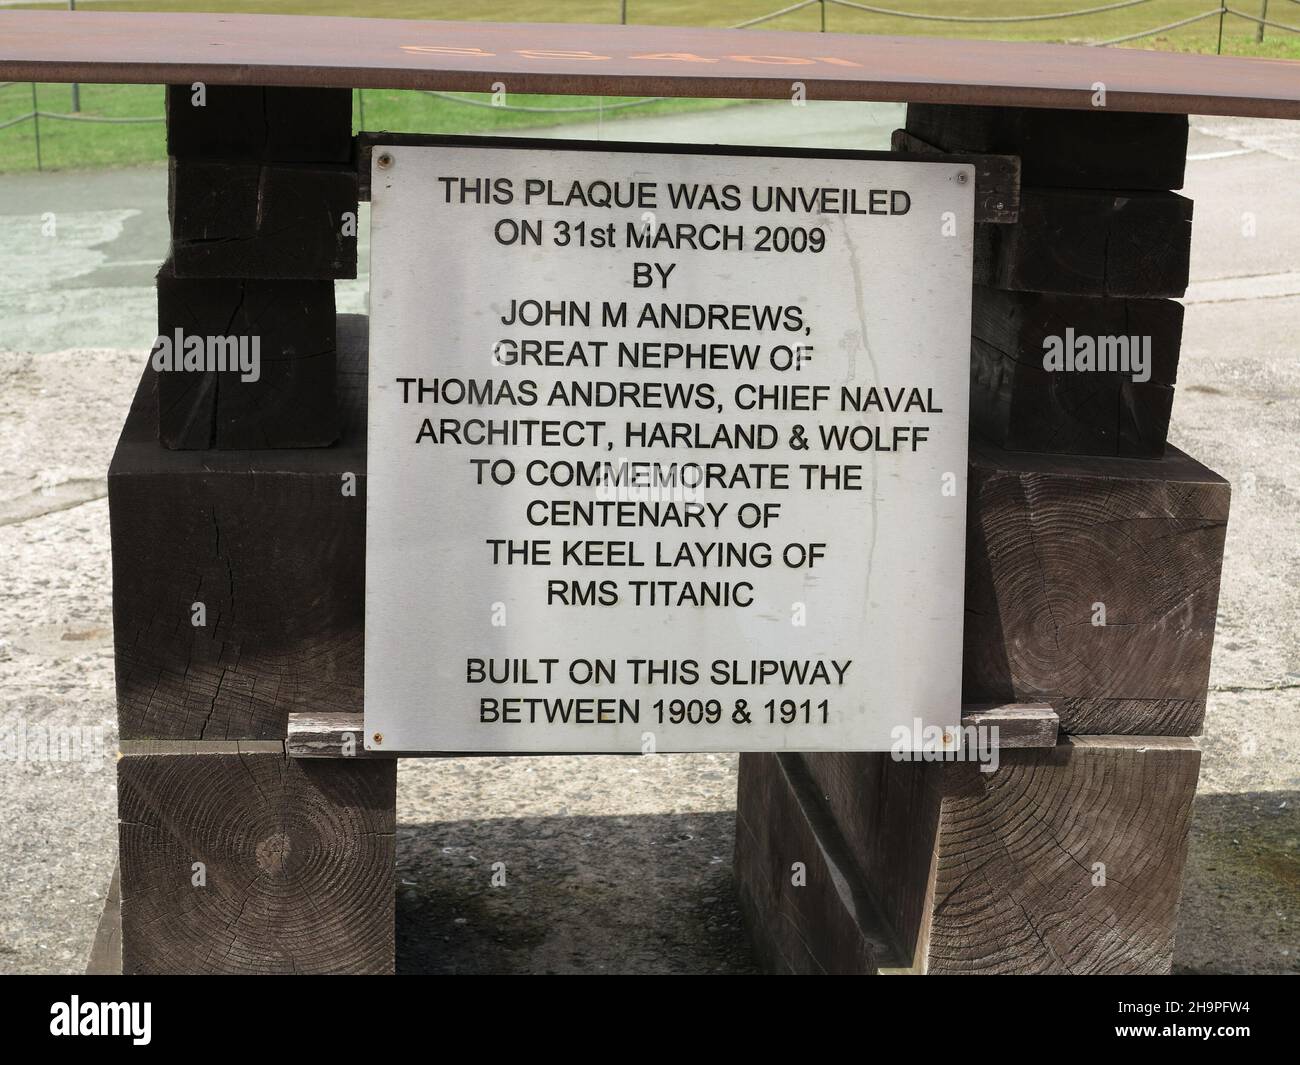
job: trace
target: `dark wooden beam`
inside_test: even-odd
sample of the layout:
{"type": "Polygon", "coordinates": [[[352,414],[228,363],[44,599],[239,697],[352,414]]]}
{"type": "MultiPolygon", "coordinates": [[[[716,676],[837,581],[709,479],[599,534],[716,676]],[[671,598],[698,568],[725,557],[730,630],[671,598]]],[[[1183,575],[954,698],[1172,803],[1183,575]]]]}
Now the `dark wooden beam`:
{"type": "Polygon", "coordinates": [[[1007,291],[976,286],[972,306],[971,424],[987,440],[1011,450],[1108,456],[1160,458],[1165,450],[1182,334],[1183,306],[1172,300],[1123,299],[1007,291]],[[1117,340],[1130,355],[1146,346],[1148,381],[1136,381],[1134,372],[1046,368],[1044,359],[1049,341],[1064,346],[1070,337],[1087,337],[1096,344],[1117,340]]]}
{"type": "Polygon", "coordinates": [[[942,155],[945,162],[968,163],[975,167],[976,174],[975,205],[975,222],[991,224],[1008,224],[1016,221],[1018,216],[1021,178],[1019,157],[1012,155],[952,153],[927,142],[905,130],[895,130],[891,136],[891,147],[894,152],[920,156],[942,155]]]}
{"type": "Polygon", "coordinates": [[[156,439],[169,449],[241,449],[326,447],[338,440],[340,431],[336,392],[336,324],[333,281],[311,279],[181,278],[169,261],[157,274],[159,339],[174,343],[178,330],[183,338],[223,337],[258,345],[260,357],[255,377],[228,370],[170,369],[156,376],[156,439]]]}
{"type": "Polygon", "coordinates": [[[108,474],[113,561],[117,697],[121,735],[125,738],[284,738],[290,710],[355,710],[361,706],[365,519],[365,318],[339,317],[341,422],[339,442],[335,447],[255,451],[170,451],[158,447],[156,432],[156,375],[149,369],[143,377],[108,474]],[[196,627],[194,603],[204,603],[204,624],[196,627]]]}
{"type": "Polygon", "coordinates": [[[201,87],[189,84],[166,86],[167,147],[170,157],[188,159],[239,159],[272,163],[346,164],[352,161],[352,94],[346,89],[269,87],[261,85],[205,84],[201,87]]]}
{"type": "Polygon", "coordinates": [[[357,174],[353,167],[340,165],[269,164],[247,160],[203,160],[171,158],[169,173],[169,212],[171,220],[171,262],[176,278],[331,279],[356,277],[357,264],[357,174]]]}
{"type": "Polygon", "coordinates": [[[1175,297],[1183,295],[1188,283],[1193,202],[1172,192],[1144,192],[1116,193],[1092,190],[1033,188],[1022,185],[1018,221],[1013,225],[985,225],[977,226],[974,269],[975,284],[1015,290],[1118,297],[1175,297]]]}
{"type": "Polygon", "coordinates": [[[906,123],[907,132],[947,153],[1003,153],[1019,157],[1022,183],[1029,187],[1057,186],[1074,188],[1168,190],[1182,188],[1188,139],[1187,115],[1118,113],[1104,106],[1083,110],[1012,107],[975,107],[909,104],[906,123]]]}

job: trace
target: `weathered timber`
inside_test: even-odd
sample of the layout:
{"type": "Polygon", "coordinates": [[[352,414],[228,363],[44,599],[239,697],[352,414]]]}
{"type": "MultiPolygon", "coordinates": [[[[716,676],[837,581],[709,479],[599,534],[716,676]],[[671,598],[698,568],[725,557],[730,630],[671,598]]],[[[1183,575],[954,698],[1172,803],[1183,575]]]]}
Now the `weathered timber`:
{"type": "Polygon", "coordinates": [[[160,738],[124,739],[119,742],[120,753],[139,756],[234,755],[283,754],[285,749],[284,740],[248,739],[214,740],[210,739],[166,739],[160,738]]]}
{"type": "Polygon", "coordinates": [[[364,721],[361,713],[318,713],[307,711],[289,714],[286,750],[290,757],[309,758],[331,758],[364,757],[393,758],[393,754],[386,751],[367,751],[364,746],[364,721]]]}
{"type": "Polygon", "coordinates": [[[126,974],[283,973],[388,973],[394,966],[395,761],[301,761],[286,758],[281,744],[266,744],[277,749],[245,753],[136,754],[125,748],[118,765],[123,970],[126,974]]]}
{"type": "Polygon", "coordinates": [[[1161,460],[1053,457],[1011,452],[973,442],[969,479],[963,675],[963,702],[1048,701],[1059,714],[1062,730],[1072,733],[1190,735],[1199,732],[1204,712],[1230,494],[1228,482],[1171,446],[1161,460]]]}
{"type": "Polygon", "coordinates": [[[207,84],[201,89],[192,85],[168,85],[166,92],[167,144],[169,155],[179,158],[236,159],[274,162],[347,163],[352,159],[351,90],[335,88],[295,88],[207,84]]]}
{"type": "Polygon", "coordinates": [[[177,278],[275,278],[330,279],[356,277],[357,256],[357,185],[355,169],[348,166],[266,164],[254,161],[220,161],[172,158],[169,171],[169,211],[172,230],[171,261],[177,278]]]}
{"type": "MultiPolygon", "coordinates": [[[[824,807],[847,846],[852,871],[884,918],[915,973],[1119,974],[1168,973],[1171,962],[1191,808],[1199,767],[1199,752],[1192,740],[1169,737],[1073,736],[1051,749],[1005,751],[995,772],[984,773],[972,762],[902,762],[883,754],[812,754],[802,756],[824,807]]],[[[753,926],[756,936],[769,935],[770,913],[762,913],[753,926]]],[[[820,926],[843,923],[843,913],[826,913],[820,926]]],[[[741,779],[756,756],[741,755],[741,779]]]]}
{"type": "Polygon", "coordinates": [[[339,439],[339,417],[336,398],[336,349],[334,289],[330,280],[179,279],[168,262],[157,275],[159,338],[174,345],[178,329],[182,338],[225,338],[226,350],[233,344],[257,345],[259,357],[255,374],[242,374],[239,370],[169,369],[157,375],[157,439],[168,448],[222,450],[325,447],[339,439]]]}
{"type": "Polygon", "coordinates": [[[364,715],[359,710],[355,712],[334,712],[296,711],[289,713],[285,750],[291,758],[364,758],[395,759],[401,757],[512,757],[511,752],[467,752],[406,751],[383,749],[366,749],[364,742],[365,738],[364,715]]]}
{"type": "Polygon", "coordinates": [[[741,908],[754,932],[753,941],[764,967],[772,972],[806,974],[874,973],[880,965],[897,965],[897,955],[871,905],[851,873],[844,844],[810,788],[806,771],[795,755],[757,754],[742,757],[738,785],[735,866],[741,908]]]}
{"type": "Polygon", "coordinates": [[[93,942],[87,960],[86,975],[122,975],[122,965],[120,882],[119,863],[115,863],[93,942]]]}
{"type": "Polygon", "coordinates": [[[975,167],[976,177],[974,220],[979,223],[1008,224],[1017,221],[1020,190],[1020,162],[1017,156],[1009,155],[948,153],[904,130],[894,130],[891,136],[891,147],[894,152],[921,156],[942,154],[945,162],[968,163],[975,167]]]}
{"type": "Polygon", "coordinates": [[[981,741],[981,746],[987,749],[1039,748],[1056,746],[1059,730],[1059,716],[1048,703],[1009,703],[1000,705],[976,706],[963,706],[961,720],[963,730],[977,729],[990,730],[988,742],[981,741]]]}
{"type": "Polygon", "coordinates": [[[1100,106],[1092,110],[942,105],[910,102],[907,109],[906,131],[946,152],[1011,154],[1020,157],[1023,184],[1034,187],[1059,186],[1077,188],[1166,190],[1182,188],[1189,131],[1187,115],[1112,112],[1100,106]]]}
{"type": "MultiPolygon", "coordinates": [[[[363,745],[364,717],[362,713],[297,711],[289,714],[286,750],[289,756],[306,758],[393,757],[445,757],[441,752],[405,752],[382,750],[366,750],[363,745]]],[[[964,729],[977,728],[996,731],[980,741],[986,747],[1048,747],[1056,745],[1059,722],[1057,713],[1047,703],[1013,703],[963,707],[961,724],[964,729]]]]}
{"type": "Polygon", "coordinates": [[[1176,297],[1184,294],[1188,282],[1192,216],[1192,201],[1175,193],[1142,191],[1119,193],[1072,189],[1033,188],[1023,184],[1017,223],[1010,225],[977,225],[973,273],[976,284],[1015,290],[1119,297],[1176,297]]]}
{"type": "Polygon", "coordinates": [[[1183,305],[1171,300],[1114,299],[999,290],[976,286],[972,306],[971,422],[987,440],[1012,450],[1158,458],[1164,454],[1181,340],[1183,305]],[[1064,349],[1068,336],[1089,338],[1100,358],[1117,359],[1121,351],[1128,367],[1134,355],[1146,352],[1146,381],[1135,381],[1136,371],[1045,368],[1046,341],[1057,340],[1064,349]]]}
{"type": "Polygon", "coordinates": [[[337,447],[245,452],[168,451],[157,446],[155,427],[157,374],[147,368],[108,472],[112,546],[117,697],[122,738],[284,738],[290,710],[358,710],[362,699],[362,630],[365,535],[365,318],[339,316],[341,428],[337,447]],[[194,603],[204,603],[205,624],[196,628],[194,603]]]}
{"type": "MultiPolygon", "coordinates": [[[[847,866],[880,917],[884,933],[897,944],[896,965],[910,969],[924,940],[929,909],[933,902],[929,887],[940,814],[939,778],[921,762],[895,762],[889,753],[799,755],[820,809],[844,842],[847,866]]],[[[740,756],[740,775],[749,772],[752,755],[740,756]]]]}

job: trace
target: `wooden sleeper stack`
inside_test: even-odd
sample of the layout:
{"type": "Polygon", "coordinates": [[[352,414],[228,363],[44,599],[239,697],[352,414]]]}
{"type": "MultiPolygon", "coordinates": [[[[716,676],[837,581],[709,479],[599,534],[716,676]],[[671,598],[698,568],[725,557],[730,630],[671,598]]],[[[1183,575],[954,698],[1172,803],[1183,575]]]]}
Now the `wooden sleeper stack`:
{"type": "Polygon", "coordinates": [[[337,759],[305,763],[286,757],[288,712],[360,704],[361,641],[353,620],[362,612],[365,493],[364,413],[356,395],[364,386],[365,320],[335,317],[334,280],[356,274],[357,192],[349,91],[194,85],[167,89],[172,251],[158,278],[159,337],[223,342],[256,340],[261,362],[256,375],[202,366],[146,370],[109,471],[120,748],[119,791],[122,964],[126,973],[275,973],[392,972],[394,961],[395,760],[337,759]]]}
{"type": "Polygon", "coordinates": [[[257,343],[261,357],[256,380],[227,371],[163,372],[158,385],[158,436],[164,446],[175,449],[245,449],[330,446],[338,437],[334,279],[356,277],[357,184],[352,152],[350,93],[345,90],[171,85],[167,91],[171,254],[158,275],[159,336],[233,337],[257,343]]]}
{"type": "Polygon", "coordinates": [[[736,867],[740,895],[759,954],[771,970],[791,972],[1046,973],[1168,973],[1200,753],[1192,739],[1203,723],[1229,499],[1228,483],[1166,442],[1178,357],[1189,258],[1191,203],[1180,195],[1187,139],[1187,116],[925,105],[910,105],[906,135],[944,153],[1019,155],[1022,181],[1018,220],[1007,225],[977,225],[971,364],[972,443],[969,469],[963,699],[967,706],[1027,702],[1051,705],[1062,730],[1055,747],[1000,750],[996,772],[966,761],[903,761],[886,754],[741,755],[736,867]],[[1144,373],[1044,362],[1052,347],[1082,338],[1145,355],[1144,373]],[[801,862],[806,887],[791,872],[801,862]]]}

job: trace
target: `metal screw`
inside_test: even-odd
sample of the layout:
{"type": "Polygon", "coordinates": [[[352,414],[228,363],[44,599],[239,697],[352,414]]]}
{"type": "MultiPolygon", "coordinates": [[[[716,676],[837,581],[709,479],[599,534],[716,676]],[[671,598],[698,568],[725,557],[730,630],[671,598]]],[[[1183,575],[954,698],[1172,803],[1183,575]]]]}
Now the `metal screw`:
{"type": "Polygon", "coordinates": [[[393,158],[390,153],[384,152],[377,157],[377,165],[379,169],[387,169],[391,167],[393,163],[393,158]]]}
{"type": "Polygon", "coordinates": [[[381,745],[383,741],[383,733],[375,732],[372,737],[373,742],[377,745],[381,745]]]}
{"type": "Polygon", "coordinates": [[[967,172],[958,172],[956,179],[959,184],[963,184],[967,183],[968,177],[967,172]]]}

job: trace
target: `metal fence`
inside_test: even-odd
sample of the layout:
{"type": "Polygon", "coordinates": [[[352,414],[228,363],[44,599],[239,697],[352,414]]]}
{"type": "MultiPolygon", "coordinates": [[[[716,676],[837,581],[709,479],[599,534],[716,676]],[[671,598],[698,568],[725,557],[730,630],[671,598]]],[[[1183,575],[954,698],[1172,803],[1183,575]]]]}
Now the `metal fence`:
{"type": "MultiPolygon", "coordinates": [[[[832,32],[828,17],[832,8],[842,8],[877,16],[958,26],[1030,24],[1081,18],[1161,2],[1157,0],[1120,0],[1067,11],[1001,16],[973,16],[934,14],[896,9],[849,0],[800,0],[790,5],[736,24],[732,28],[748,28],[768,23],[810,8],[819,8],[819,32],[832,32]]],[[[1224,22],[1231,16],[1256,25],[1256,41],[1262,43],[1267,29],[1300,34],[1300,26],[1269,18],[1270,0],[1260,0],[1259,14],[1250,13],[1221,0],[1217,6],[1168,23],[1110,39],[1086,42],[1089,46],[1106,47],[1132,42],[1212,19],[1218,19],[1216,52],[1222,52],[1224,22]]],[[[71,85],[73,113],[42,111],[38,105],[36,83],[30,84],[32,110],[0,122],[0,131],[33,122],[37,170],[42,169],[40,124],[42,120],[125,124],[165,122],[165,116],[107,117],[79,113],[79,86],[71,85]]],[[[567,107],[526,107],[476,99],[471,96],[423,89],[426,94],[461,105],[540,114],[577,115],[640,107],[665,99],[657,96],[613,103],[567,107]]],[[[629,2],[619,0],[620,22],[629,23],[629,2]]],[[[28,83],[0,83],[0,92],[23,89],[28,83]]],[[[1279,3],[1300,8],[1300,0],[1272,0],[1275,15],[1279,3]]],[[[356,89],[361,117],[364,126],[364,96],[356,89]]],[[[1295,16],[1300,23],[1300,9],[1295,16]]]]}

